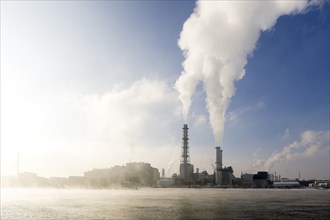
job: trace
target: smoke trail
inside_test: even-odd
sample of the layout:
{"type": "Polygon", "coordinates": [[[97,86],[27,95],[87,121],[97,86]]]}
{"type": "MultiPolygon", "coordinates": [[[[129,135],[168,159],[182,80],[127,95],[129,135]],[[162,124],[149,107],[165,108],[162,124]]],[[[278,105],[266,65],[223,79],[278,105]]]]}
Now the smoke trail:
{"type": "Polygon", "coordinates": [[[252,53],[255,47],[261,31],[266,31],[273,27],[279,17],[286,14],[299,13],[316,2],[301,1],[198,1],[192,15],[185,22],[178,42],[179,46],[183,51],[185,58],[182,74],[177,81],[175,86],[179,93],[179,97],[183,105],[182,113],[185,120],[187,120],[194,92],[198,83],[202,82],[206,95],[206,104],[209,114],[209,119],[214,135],[216,144],[221,144],[225,120],[225,114],[232,96],[235,94],[235,81],[242,79],[245,74],[244,68],[247,63],[247,56],[252,53]]]}
{"type": "Polygon", "coordinates": [[[312,156],[323,149],[329,149],[330,130],[327,131],[306,131],[301,134],[299,140],[292,143],[286,146],[280,151],[272,154],[263,164],[264,169],[270,171],[273,167],[276,164],[284,161],[288,161],[293,159],[300,158],[308,157],[312,156]]]}

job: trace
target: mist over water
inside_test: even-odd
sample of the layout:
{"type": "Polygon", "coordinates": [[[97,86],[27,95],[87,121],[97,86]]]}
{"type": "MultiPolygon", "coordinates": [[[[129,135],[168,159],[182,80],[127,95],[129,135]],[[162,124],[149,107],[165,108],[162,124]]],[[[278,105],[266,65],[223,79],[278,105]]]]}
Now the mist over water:
{"type": "Polygon", "coordinates": [[[55,189],[2,189],[1,219],[244,219],[328,219],[330,214],[329,203],[329,191],[314,190],[306,189],[293,190],[261,189],[151,189],[129,190],[89,190],[55,189]]]}

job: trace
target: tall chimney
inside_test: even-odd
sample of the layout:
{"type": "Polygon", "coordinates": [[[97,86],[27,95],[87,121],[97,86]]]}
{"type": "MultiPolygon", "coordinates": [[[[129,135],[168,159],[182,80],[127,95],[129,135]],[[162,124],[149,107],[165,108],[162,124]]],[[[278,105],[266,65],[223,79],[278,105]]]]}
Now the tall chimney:
{"type": "Polygon", "coordinates": [[[188,128],[187,124],[184,124],[183,131],[183,136],[182,141],[183,139],[182,151],[181,160],[181,164],[185,164],[189,163],[189,154],[188,139],[189,141],[188,134],[188,128]]]}
{"type": "Polygon", "coordinates": [[[218,170],[222,169],[222,151],[220,147],[218,146],[214,149],[216,149],[216,163],[215,161],[216,165],[216,169],[218,170]]]}
{"type": "Polygon", "coordinates": [[[218,185],[222,185],[222,151],[220,147],[218,145],[216,148],[215,146],[216,152],[216,160],[215,165],[216,163],[215,176],[215,184],[218,185]]]}
{"type": "Polygon", "coordinates": [[[184,124],[183,129],[183,136],[182,141],[183,139],[182,146],[181,160],[180,169],[180,177],[184,180],[191,180],[193,172],[193,166],[194,165],[190,164],[189,150],[188,141],[189,140],[188,135],[188,128],[187,124],[184,124]]]}

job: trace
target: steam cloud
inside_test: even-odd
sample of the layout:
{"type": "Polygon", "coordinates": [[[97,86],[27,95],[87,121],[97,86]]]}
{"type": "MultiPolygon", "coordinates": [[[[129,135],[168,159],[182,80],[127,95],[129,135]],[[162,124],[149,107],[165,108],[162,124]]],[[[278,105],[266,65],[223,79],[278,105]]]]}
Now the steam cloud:
{"type": "Polygon", "coordinates": [[[273,168],[274,165],[284,161],[288,161],[300,157],[309,157],[320,151],[320,150],[329,148],[330,131],[304,131],[300,136],[300,140],[296,141],[291,144],[286,146],[280,151],[272,154],[263,164],[264,168],[269,171],[273,168]]]}
{"type": "Polygon", "coordinates": [[[183,105],[182,111],[185,122],[187,120],[192,102],[192,97],[198,84],[202,81],[204,90],[206,94],[206,104],[209,114],[209,119],[215,139],[216,144],[221,144],[225,120],[225,115],[232,96],[235,94],[235,81],[242,79],[245,74],[244,68],[247,63],[247,56],[252,53],[256,46],[261,31],[266,31],[273,27],[280,16],[288,14],[299,13],[315,3],[310,1],[203,1],[198,1],[192,15],[185,22],[178,42],[179,46],[184,52],[185,60],[183,63],[183,70],[182,74],[177,81],[175,86],[179,93],[179,97],[183,105]]]}

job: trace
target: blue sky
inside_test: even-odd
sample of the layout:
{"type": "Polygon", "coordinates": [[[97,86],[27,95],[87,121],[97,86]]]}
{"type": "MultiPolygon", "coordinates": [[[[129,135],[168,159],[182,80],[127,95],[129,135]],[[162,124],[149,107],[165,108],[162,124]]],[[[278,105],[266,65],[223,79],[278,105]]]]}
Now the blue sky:
{"type": "MultiPolygon", "coordinates": [[[[256,147],[262,149],[260,153],[267,155],[288,143],[297,140],[299,134],[305,130],[329,130],[329,29],[329,4],[320,8],[316,8],[305,14],[280,17],[272,31],[262,33],[257,46],[246,67],[246,77],[237,83],[237,93],[233,99],[228,111],[238,111],[252,106],[251,110],[244,112],[240,117],[240,122],[233,125],[227,123],[224,137],[225,143],[232,146],[233,155],[239,153],[242,146],[246,145],[247,150],[254,151],[256,147]],[[287,128],[290,132],[290,136],[286,140],[282,138],[287,128]],[[263,103],[263,108],[252,108],[259,103],[263,103]]],[[[324,165],[329,164],[329,159],[324,157],[324,165]]]]}
{"type": "MultiPolygon", "coordinates": [[[[16,152],[21,154],[21,171],[32,171],[44,176],[57,176],[80,175],[85,171],[95,168],[107,167],[132,161],[145,161],[160,169],[165,167],[168,175],[178,171],[181,142],[181,127],[184,122],[181,112],[182,105],[174,87],[183,69],[182,64],[185,58],[177,43],[184,24],[195,8],[194,1],[149,1],[133,2],[106,1],[92,2],[82,1],[60,2],[1,2],[1,126],[2,174],[16,174],[16,152]]],[[[231,99],[226,115],[222,144],[225,165],[232,165],[237,176],[242,172],[252,172],[267,168],[288,177],[296,177],[299,170],[303,178],[329,178],[329,157],[324,154],[329,152],[329,143],[324,142],[329,125],[329,2],[298,14],[281,16],[270,30],[261,33],[255,49],[248,57],[244,78],[235,82],[237,92],[231,99]],[[283,156],[282,152],[292,155],[287,158],[283,156]],[[308,151],[317,145],[316,151],[308,151]]],[[[212,129],[209,123],[203,84],[199,83],[193,96],[188,121],[189,126],[191,161],[195,166],[212,172],[215,142],[212,129]]]]}

